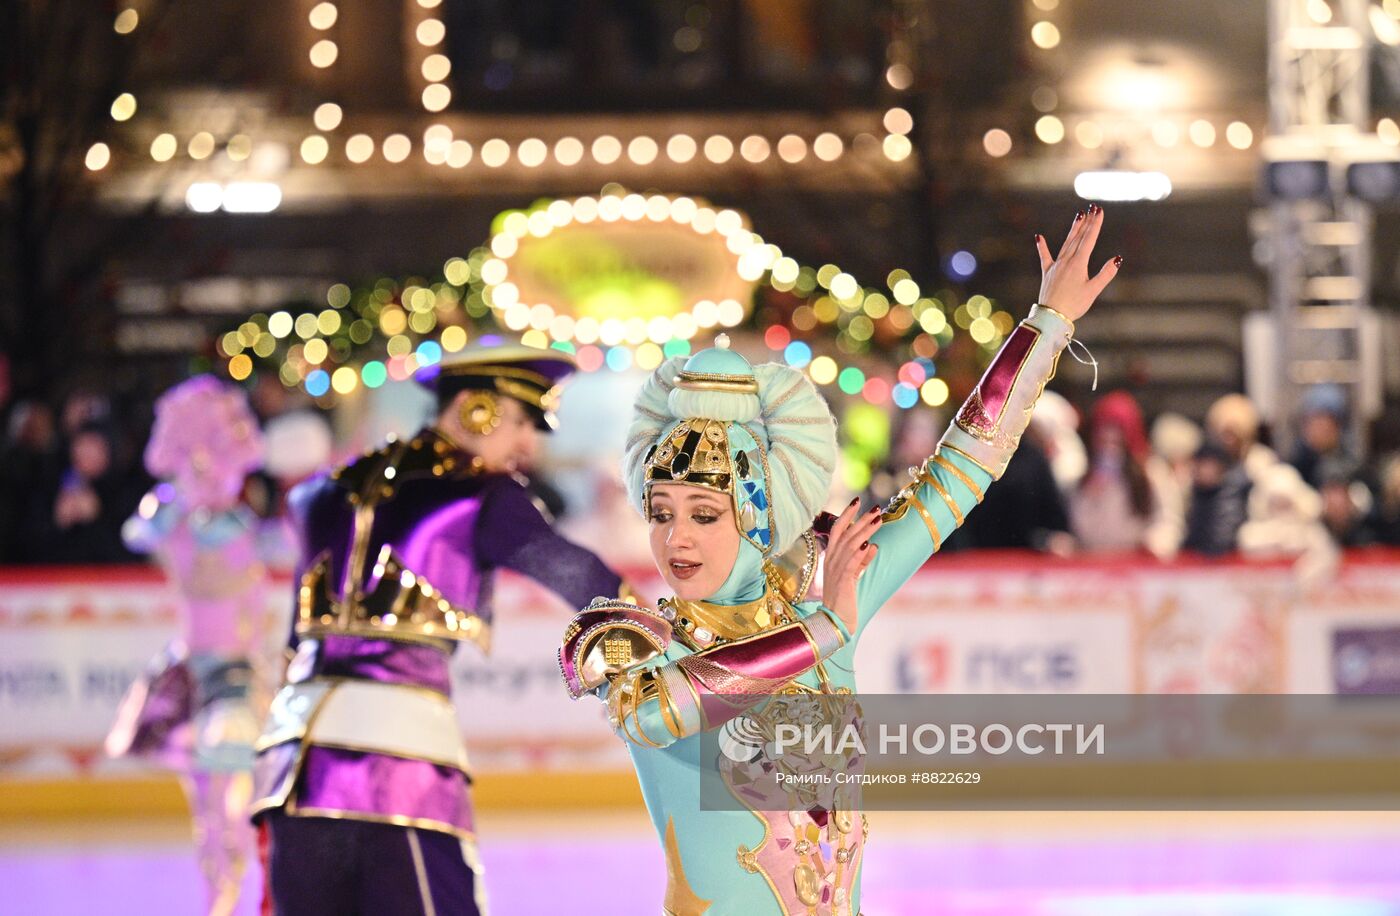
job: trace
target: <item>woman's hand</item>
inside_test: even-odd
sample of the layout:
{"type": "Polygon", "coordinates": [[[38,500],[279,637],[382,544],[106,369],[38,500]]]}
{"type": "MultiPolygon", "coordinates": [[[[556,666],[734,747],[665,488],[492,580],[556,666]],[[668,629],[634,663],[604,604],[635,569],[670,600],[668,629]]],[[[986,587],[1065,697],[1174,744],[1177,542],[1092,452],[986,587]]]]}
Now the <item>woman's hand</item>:
{"type": "Polygon", "coordinates": [[[857,582],[861,574],[875,556],[879,548],[868,541],[878,529],[882,519],[878,505],[863,514],[858,513],[858,499],[853,501],[832,525],[824,561],[823,586],[823,603],[839,617],[849,632],[854,633],[858,624],[858,610],[856,596],[857,582]]]}
{"type": "Polygon", "coordinates": [[[1052,258],[1045,238],[1037,234],[1036,243],[1042,270],[1042,281],[1038,302],[1060,313],[1075,322],[1086,313],[1097,298],[1117,274],[1122,262],[1122,256],[1111,258],[1092,279],[1089,275],[1090,259],[1103,222],[1104,210],[1095,204],[1077,214],[1071,229],[1057,257],[1052,258]]]}
{"type": "Polygon", "coordinates": [[[90,523],[97,518],[101,510],[100,501],[92,489],[85,484],[78,487],[65,489],[60,492],[55,501],[53,513],[55,524],[63,530],[75,525],[90,523]]]}

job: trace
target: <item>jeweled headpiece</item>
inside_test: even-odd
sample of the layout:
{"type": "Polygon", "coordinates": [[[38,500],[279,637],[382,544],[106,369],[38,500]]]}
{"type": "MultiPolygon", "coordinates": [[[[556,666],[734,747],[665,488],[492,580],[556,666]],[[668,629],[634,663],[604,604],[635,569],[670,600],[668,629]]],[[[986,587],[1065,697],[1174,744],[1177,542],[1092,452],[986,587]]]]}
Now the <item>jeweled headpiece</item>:
{"type": "Polygon", "coordinates": [[[678,423],[650,451],[646,460],[644,500],[646,514],[650,514],[651,483],[675,482],[704,487],[733,497],[739,532],[767,555],[772,542],[764,473],[765,459],[762,447],[750,432],[741,425],[703,418],[689,418],[678,423]]]}
{"type": "Polygon", "coordinates": [[[717,347],[701,351],[690,358],[669,360],[656,370],[640,391],[624,457],[624,479],[637,506],[649,517],[651,484],[672,481],[702,486],[733,496],[739,532],[768,558],[784,552],[802,536],[826,500],[836,450],[834,421],[823,399],[802,372],[777,364],[751,365],[722,339],[717,347]]]}
{"type": "Polygon", "coordinates": [[[647,482],[674,481],[709,487],[721,492],[729,492],[733,477],[728,449],[728,435],[724,424],[718,421],[697,418],[680,422],[662,441],[652,448],[647,457],[647,482]]]}

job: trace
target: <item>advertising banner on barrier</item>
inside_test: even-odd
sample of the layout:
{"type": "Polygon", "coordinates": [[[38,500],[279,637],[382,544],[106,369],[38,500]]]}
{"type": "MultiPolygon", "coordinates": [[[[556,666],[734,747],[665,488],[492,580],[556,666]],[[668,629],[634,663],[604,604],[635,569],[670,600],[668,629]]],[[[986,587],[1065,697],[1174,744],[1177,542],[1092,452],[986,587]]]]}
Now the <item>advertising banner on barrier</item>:
{"type": "MultiPolygon", "coordinates": [[[[1337,581],[1318,593],[1301,593],[1285,566],[1236,563],[1064,560],[1025,556],[939,558],[901,589],[864,634],[857,661],[861,692],[893,694],[1392,693],[1400,686],[1400,557],[1391,552],[1348,563],[1337,581]]],[[[0,571],[0,773],[56,776],[126,769],[103,759],[100,745],[127,684],[176,631],[178,606],[157,572],[140,569],[0,571]]],[[[623,770],[628,766],[625,746],[609,731],[601,702],[567,699],[554,655],[571,610],[525,579],[502,575],[495,590],[495,640],[489,657],[464,646],[454,660],[455,693],[473,764],[480,772],[542,768],[623,770]]],[[[631,576],[642,596],[662,594],[656,577],[631,576]]]]}
{"type": "Polygon", "coordinates": [[[1131,656],[1134,588],[1106,582],[1095,593],[1081,589],[1082,577],[1011,574],[931,566],[897,591],[863,635],[856,664],[862,691],[890,693],[1103,693],[1128,691],[1132,682],[1131,656]]]}
{"type": "Polygon", "coordinates": [[[148,661],[174,635],[178,607],[157,573],[140,570],[113,570],[87,575],[67,573],[25,573],[0,578],[0,756],[5,770],[46,775],[103,765],[100,746],[124,691],[148,661]]]}

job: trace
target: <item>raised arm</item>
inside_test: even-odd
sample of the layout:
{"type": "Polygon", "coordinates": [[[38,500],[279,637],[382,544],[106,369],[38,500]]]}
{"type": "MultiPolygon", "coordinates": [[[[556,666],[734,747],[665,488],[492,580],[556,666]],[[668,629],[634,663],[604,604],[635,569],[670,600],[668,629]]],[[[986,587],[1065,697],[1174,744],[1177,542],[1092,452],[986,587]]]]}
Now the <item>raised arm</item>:
{"type": "Polygon", "coordinates": [[[859,616],[857,636],[890,595],[911,577],[980,502],[988,486],[1002,475],[1030,420],[1031,412],[1046,383],[1054,376],[1060,354],[1071,340],[1075,320],[1083,315],[1117,272],[1122,260],[1114,257],[1093,278],[1088,275],[1089,259],[1103,219],[1103,210],[1095,206],[1077,216],[1058,258],[1051,258],[1042,236],[1036,236],[1043,274],[1040,301],[1008,338],[924,465],[911,469],[912,480],[887,505],[880,528],[869,539],[877,551],[860,581],[857,596],[859,616]]]}
{"type": "Polygon", "coordinates": [[[684,737],[716,727],[753,706],[839,649],[846,642],[831,612],[823,608],[799,621],[757,635],[693,653],[672,640],[670,622],[662,616],[622,602],[594,602],[569,624],[559,656],[560,669],[572,698],[593,691],[607,703],[610,723],[621,737],[641,747],[665,747],[684,737]]]}

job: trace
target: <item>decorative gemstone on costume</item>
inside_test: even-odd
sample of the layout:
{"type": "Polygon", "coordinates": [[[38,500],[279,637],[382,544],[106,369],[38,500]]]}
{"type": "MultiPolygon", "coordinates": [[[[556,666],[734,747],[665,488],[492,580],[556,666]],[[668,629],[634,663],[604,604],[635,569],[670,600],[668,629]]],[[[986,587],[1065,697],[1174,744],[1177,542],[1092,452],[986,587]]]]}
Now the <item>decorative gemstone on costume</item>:
{"type": "Polygon", "coordinates": [[[757,510],[752,501],[746,503],[741,507],[739,515],[740,525],[746,533],[757,528],[757,510]]]}
{"type": "Polygon", "coordinates": [[[811,866],[803,864],[797,867],[794,872],[793,879],[798,898],[805,905],[814,906],[821,902],[822,896],[821,881],[815,870],[811,866]]]}
{"type": "Polygon", "coordinates": [[[741,451],[735,455],[735,465],[736,471],[741,478],[749,478],[751,475],[751,467],[747,452],[741,451]]]}

